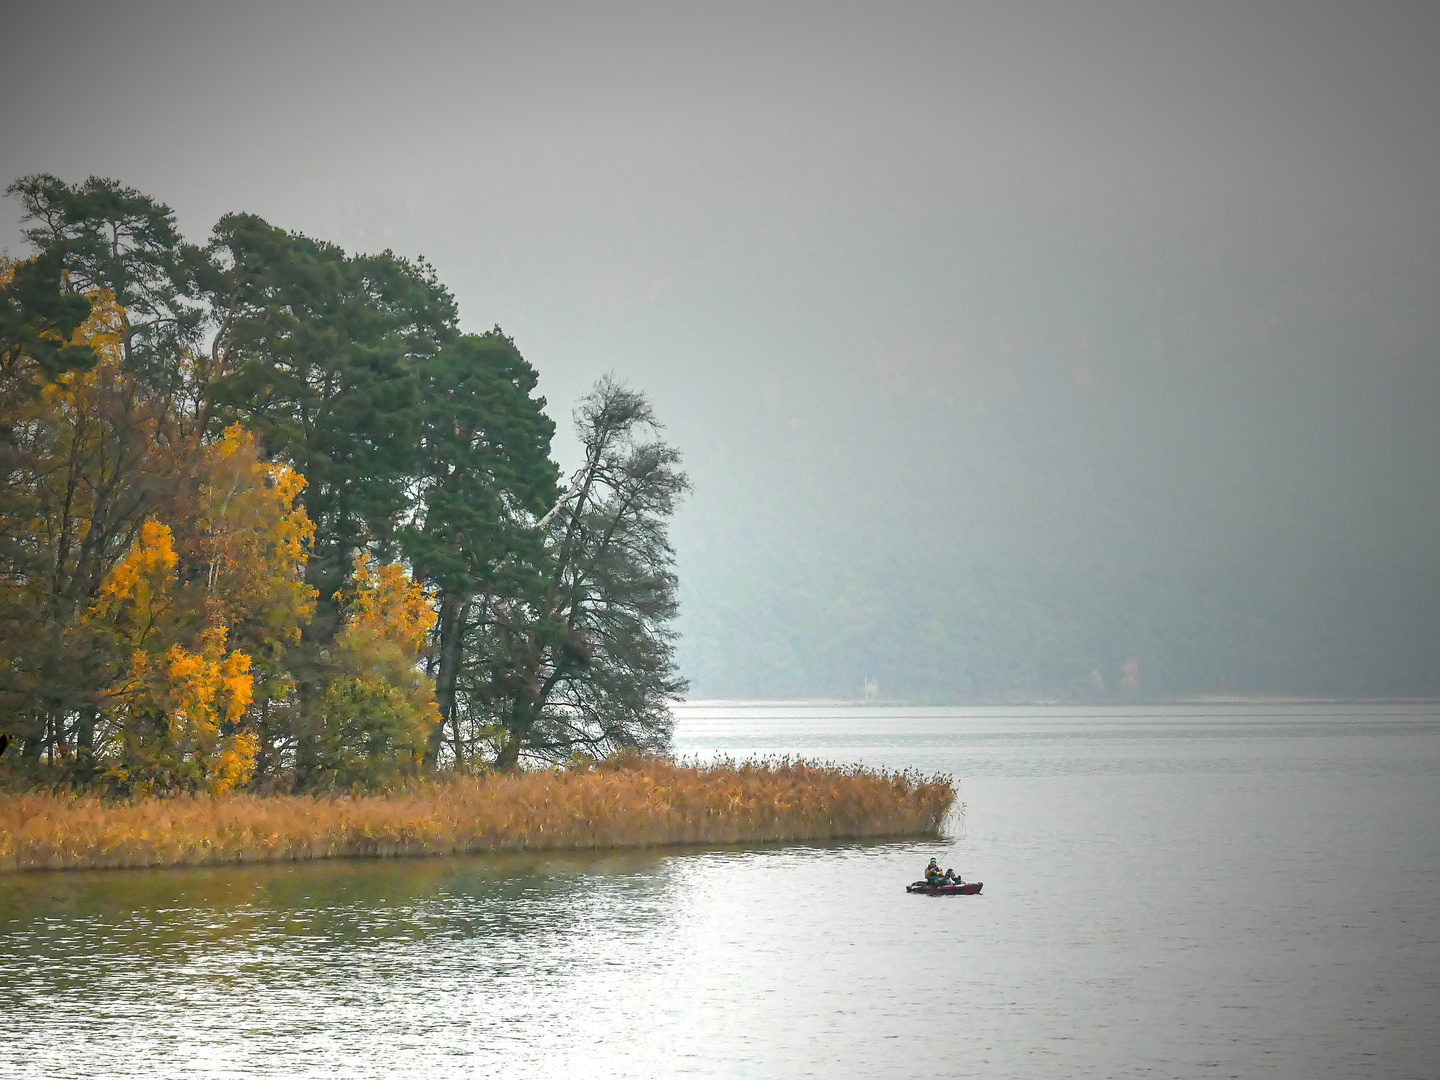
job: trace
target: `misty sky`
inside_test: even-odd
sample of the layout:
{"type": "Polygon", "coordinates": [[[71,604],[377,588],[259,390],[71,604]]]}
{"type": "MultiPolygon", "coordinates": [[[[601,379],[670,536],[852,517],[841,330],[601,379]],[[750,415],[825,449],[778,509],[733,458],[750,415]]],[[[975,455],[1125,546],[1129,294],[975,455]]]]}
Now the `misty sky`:
{"type": "MultiPolygon", "coordinates": [[[[1431,693],[1440,682],[1440,110],[1440,8],[1376,3],[619,5],[6,5],[0,175],[111,176],[171,204],[191,241],[235,209],[355,249],[426,256],[457,297],[466,330],[503,326],[534,365],[558,422],[597,374],[610,369],[651,395],[696,484],[675,528],[685,603],[681,659],[699,694],[853,694],[867,675],[899,695],[994,695],[1017,687],[1050,690],[1093,667],[1111,687],[1126,661],[1169,672],[1168,689],[1431,693]]],[[[0,218],[0,246],[23,253],[14,201],[0,218]]]]}

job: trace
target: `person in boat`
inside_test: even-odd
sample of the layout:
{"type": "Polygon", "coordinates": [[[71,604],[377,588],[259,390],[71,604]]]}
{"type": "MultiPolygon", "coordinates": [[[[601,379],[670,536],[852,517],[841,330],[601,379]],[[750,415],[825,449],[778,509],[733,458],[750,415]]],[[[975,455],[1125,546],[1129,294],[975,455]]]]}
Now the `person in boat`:
{"type": "Polygon", "coordinates": [[[942,883],[944,875],[936,859],[932,858],[927,866],[925,870],[925,880],[928,885],[938,885],[942,883]]]}

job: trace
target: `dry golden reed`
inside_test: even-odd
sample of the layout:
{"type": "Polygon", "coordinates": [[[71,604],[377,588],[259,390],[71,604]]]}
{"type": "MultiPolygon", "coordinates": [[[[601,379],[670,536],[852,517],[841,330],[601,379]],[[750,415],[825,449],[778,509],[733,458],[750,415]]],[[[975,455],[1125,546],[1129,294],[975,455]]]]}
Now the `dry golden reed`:
{"type": "Polygon", "coordinates": [[[326,797],[233,794],[108,803],[92,797],[44,794],[0,795],[0,871],[190,865],[340,857],[446,854],[496,850],[572,849],[830,839],[937,833],[956,795],[948,778],[874,772],[789,759],[696,765],[652,759],[619,769],[548,770],[434,782],[392,794],[326,797]]]}

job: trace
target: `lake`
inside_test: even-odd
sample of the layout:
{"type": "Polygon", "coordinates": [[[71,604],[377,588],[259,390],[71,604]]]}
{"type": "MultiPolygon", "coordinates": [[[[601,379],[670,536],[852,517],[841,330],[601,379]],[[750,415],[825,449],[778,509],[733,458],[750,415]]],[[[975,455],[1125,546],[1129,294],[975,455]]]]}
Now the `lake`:
{"type": "Polygon", "coordinates": [[[914,1072],[1002,1077],[1435,1077],[1440,1051],[1440,706],[1430,704],[967,708],[689,703],[678,711],[677,750],[690,756],[784,754],[949,773],[959,779],[962,802],[943,840],[295,864],[261,867],[25,874],[0,878],[0,1076],[182,1077],[899,1076],[914,1072]],[[985,885],[978,897],[921,897],[903,892],[931,855],[985,885]]]}

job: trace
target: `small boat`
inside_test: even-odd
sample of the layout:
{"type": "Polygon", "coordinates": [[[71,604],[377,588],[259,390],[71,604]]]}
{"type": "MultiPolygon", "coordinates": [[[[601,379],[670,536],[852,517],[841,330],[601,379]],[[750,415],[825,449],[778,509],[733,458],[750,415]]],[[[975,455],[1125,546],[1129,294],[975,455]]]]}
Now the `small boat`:
{"type": "Polygon", "coordinates": [[[980,894],[984,882],[976,882],[941,885],[931,885],[922,880],[906,886],[907,893],[924,893],[930,895],[971,895],[980,894]]]}

